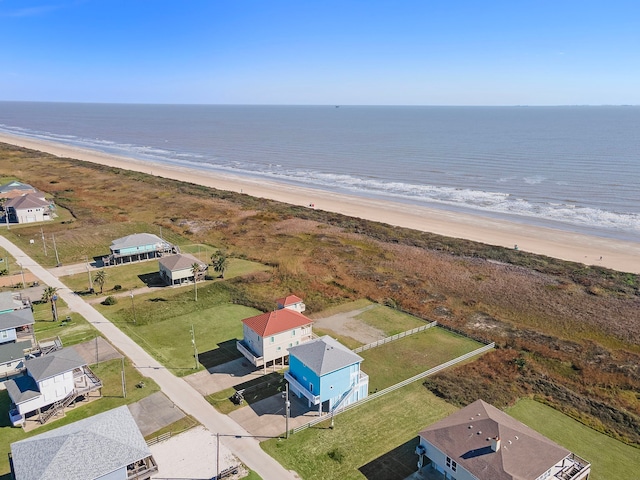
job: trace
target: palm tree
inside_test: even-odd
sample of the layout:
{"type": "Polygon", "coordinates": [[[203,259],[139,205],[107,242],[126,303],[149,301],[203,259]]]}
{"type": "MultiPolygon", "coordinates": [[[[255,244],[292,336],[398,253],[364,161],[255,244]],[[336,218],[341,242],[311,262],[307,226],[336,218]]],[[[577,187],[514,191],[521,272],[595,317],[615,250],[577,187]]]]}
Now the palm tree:
{"type": "Polygon", "coordinates": [[[228,266],[229,261],[226,253],[220,250],[218,250],[211,258],[214,269],[214,271],[220,274],[220,278],[224,278],[224,273],[228,266]]]}
{"type": "Polygon", "coordinates": [[[194,279],[195,299],[196,303],[197,301],[197,281],[201,268],[200,264],[196,262],[194,262],[191,267],[191,271],[193,275],[194,279]]]}
{"type": "Polygon", "coordinates": [[[44,302],[50,302],[53,316],[53,321],[57,322],[58,318],[57,310],[56,306],[56,302],[58,298],[57,291],[57,287],[47,286],[44,290],[42,295],[42,299],[40,299],[44,302]]]}
{"type": "Polygon", "coordinates": [[[94,278],[94,282],[100,286],[100,293],[102,294],[103,292],[103,288],[106,281],[107,274],[104,269],[97,271],[94,278]]]}

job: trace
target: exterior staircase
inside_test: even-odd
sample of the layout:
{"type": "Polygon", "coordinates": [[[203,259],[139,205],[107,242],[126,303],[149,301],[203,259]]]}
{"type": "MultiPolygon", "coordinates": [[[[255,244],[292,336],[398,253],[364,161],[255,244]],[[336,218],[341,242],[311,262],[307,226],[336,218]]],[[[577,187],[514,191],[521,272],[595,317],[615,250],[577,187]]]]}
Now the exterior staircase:
{"type": "Polygon", "coordinates": [[[45,412],[41,414],[39,420],[41,424],[46,423],[52,416],[56,415],[70,405],[78,396],[78,392],[74,389],[68,396],[61,400],[57,401],[45,412]]]}

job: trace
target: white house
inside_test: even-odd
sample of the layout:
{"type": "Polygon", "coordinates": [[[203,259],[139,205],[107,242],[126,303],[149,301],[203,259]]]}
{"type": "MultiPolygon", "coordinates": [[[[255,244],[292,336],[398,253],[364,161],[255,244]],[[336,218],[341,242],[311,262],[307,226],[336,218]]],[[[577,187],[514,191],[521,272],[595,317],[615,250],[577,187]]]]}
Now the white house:
{"type": "Polygon", "coordinates": [[[159,260],[159,273],[164,282],[170,285],[180,285],[184,283],[189,283],[194,281],[193,265],[196,264],[200,267],[196,273],[195,278],[196,281],[204,280],[208,267],[206,263],[201,261],[192,255],[188,254],[176,254],[164,257],[159,260]]]}
{"type": "Polygon", "coordinates": [[[25,375],[5,382],[6,388],[13,405],[9,413],[10,419],[14,425],[23,424],[27,416],[37,414],[41,423],[65,408],[77,399],[101,388],[102,384],[73,347],[67,347],[42,356],[26,360],[24,365],[26,369],[25,375]]]}
{"type": "Polygon", "coordinates": [[[415,452],[419,455],[418,471],[436,469],[447,480],[588,480],[590,470],[589,463],[498,409],[481,400],[477,401],[419,432],[420,442],[415,452]]]}
{"type": "Polygon", "coordinates": [[[236,343],[238,349],[255,367],[264,366],[265,370],[268,363],[272,361],[274,365],[278,359],[282,365],[288,354],[288,348],[307,342],[312,339],[312,321],[297,311],[286,309],[281,309],[251,317],[243,320],[243,340],[236,343]]]}
{"type": "Polygon", "coordinates": [[[277,309],[281,309],[285,308],[293,310],[301,313],[305,311],[306,307],[302,299],[294,295],[288,295],[288,296],[280,298],[276,300],[277,305],[277,309]]]}
{"type": "Polygon", "coordinates": [[[52,219],[51,213],[52,207],[51,202],[47,201],[44,197],[36,194],[29,193],[21,196],[15,197],[7,200],[5,204],[6,213],[10,222],[23,223],[41,222],[52,219]]]}
{"type": "Polygon", "coordinates": [[[158,467],[144,439],[129,410],[125,405],[117,408],[11,444],[11,469],[14,480],[76,479],[89,480],[149,480],[152,474],[158,471],[158,467]]]}

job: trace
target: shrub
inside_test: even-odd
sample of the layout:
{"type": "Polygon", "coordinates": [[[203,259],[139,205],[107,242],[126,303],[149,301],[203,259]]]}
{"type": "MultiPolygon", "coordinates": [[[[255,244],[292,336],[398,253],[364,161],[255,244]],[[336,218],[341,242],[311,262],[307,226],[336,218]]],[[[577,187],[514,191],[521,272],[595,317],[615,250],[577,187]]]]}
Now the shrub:
{"type": "Polygon", "coordinates": [[[118,291],[122,289],[122,286],[118,284],[119,285],[115,285],[113,288],[114,291],[118,291]]]}
{"type": "Polygon", "coordinates": [[[116,298],[112,296],[107,296],[103,302],[100,302],[104,305],[113,305],[117,304],[117,300],[116,298]]]}

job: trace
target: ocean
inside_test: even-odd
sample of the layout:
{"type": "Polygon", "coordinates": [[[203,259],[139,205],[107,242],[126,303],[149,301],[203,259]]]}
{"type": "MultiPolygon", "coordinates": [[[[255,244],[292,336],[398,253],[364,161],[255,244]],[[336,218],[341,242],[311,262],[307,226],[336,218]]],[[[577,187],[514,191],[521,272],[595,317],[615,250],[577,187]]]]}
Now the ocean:
{"type": "Polygon", "coordinates": [[[502,107],[286,106],[160,105],[0,102],[0,132],[76,146],[155,162],[261,178],[279,182],[456,211],[616,239],[640,241],[640,106],[502,107]]]}

